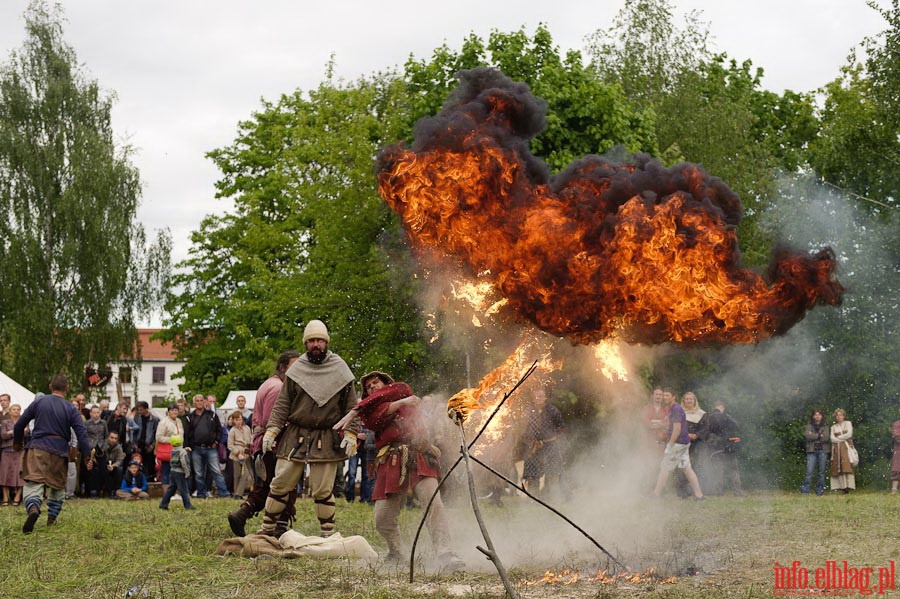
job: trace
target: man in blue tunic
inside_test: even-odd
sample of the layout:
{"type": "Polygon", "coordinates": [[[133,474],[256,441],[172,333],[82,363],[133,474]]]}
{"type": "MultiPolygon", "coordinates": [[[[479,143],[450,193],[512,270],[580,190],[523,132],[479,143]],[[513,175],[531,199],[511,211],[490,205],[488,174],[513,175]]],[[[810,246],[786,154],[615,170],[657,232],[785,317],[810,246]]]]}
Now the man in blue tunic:
{"type": "Polygon", "coordinates": [[[26,428],[33,419],[34,425],[22,462],[22,477],[25,481],[23,494],[27,513],[27,517],[22,529],[25,534],[31,533],[40,515],[45,488],[47,488],[48,508],[47,526],[54,525],[63,505],[68,465],[70,431],[74,431],[82,455],[88,456],[87,469],[93,469],[94,462],[83,418],[79,412],[65,397],[70,388],[66,375],[56,374],[50,382],[50,394],[38,397],[24,411],[14,426],[14,447],[22,448],[26,428]]]}

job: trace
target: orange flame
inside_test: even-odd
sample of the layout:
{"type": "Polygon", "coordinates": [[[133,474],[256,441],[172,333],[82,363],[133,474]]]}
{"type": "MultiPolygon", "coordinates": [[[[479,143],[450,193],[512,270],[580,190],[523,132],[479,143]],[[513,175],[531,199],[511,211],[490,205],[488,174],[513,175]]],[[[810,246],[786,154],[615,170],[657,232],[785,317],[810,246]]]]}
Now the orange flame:
{"type": "Polygon", "coordinates": [[[642,573],[629,572],[610,573],[605,569],[598,570],[595,574],[591,575],[572,569],[567,568],[558,572],[546,571],[541,578],[533,581],[528,581],[524,584],[531,586],[546,584],[555,584],[570,585],[580,581],[604,584],[611,584],[619,582],[625,582],[635,584],[643,583],[666,584],[673,584],[677,583],[677,578],[673,576],[662,578],[653,567],[642,573]]]}
{"type": "MultiPolygon", "coordinates": [[[[507,299],[496,300],[496,290],[490,282],[482,281],[475,283],[464,280],[458,280],[451,285],[450,292],[453,298],[467,305],[476,312],[480,312],[485,317],[493,316],[507,303],[507,299]]],[[[478,314],[472,314],[472,326],[479,327],[483,326],[478,314]]]]}
{"type": "Polygon", "coordinates": [[[458,256],[480,277],[483,273],[518,315],[555,336],[564,336],[575,343],[594,343],[613,336],[644,343],[754,342],[786,331],[817,304],[839,304],[844,290],[834,277],[836,262],[829,247],[812,256],[785,250],[776,251],[768,273],[771,283],[741,266],[736,231],[742,215],[740,200],[721,180],[708,175],[696,164],[682,164],[668,170],[647,156],[637,155],[630,164],[619,164],[594,156],[583,158],[550,181],[545,165],[528,152],[528,143],[546,125],[543,109],[524,84],[515,84],[497,71],[478,69],[461,73],[461,86],[451,95],[441,113],[418,124],[412,150],[396,144],[379,154],[378,177],[380,195],[399,215],[415,247],[458,256]]]}
{"type": "MultiPolygon", "coordinates": [[[[502,398],[504,393],[510,389],[537,358],[536,372],[532,375],[532,380],[538,380],[561,367],[561,362],[550,359],[550,349],[541,347],[541,340],[534,334],[526,334],[525,338],[513,352],[499,365],[482,378],[477,387],[463,389],[449,399],[447,405],[448,416],[455,421],[466,421],[474,412],[482,410],[490,412],[502,398]]],[[[508,412],[501,411],[494,417],[484,434],[489,441],[506,428],[505,420],[508,412]]]]}
{"type": "Polygon", "coordinates": [[[610,381],[618,380],[623,381],[628,381],[628,371],[620,351],[619,345],[613,340],[604,340],[592,347],[594,355],[598,362],[598,368],[603,375],[610,381]]]}

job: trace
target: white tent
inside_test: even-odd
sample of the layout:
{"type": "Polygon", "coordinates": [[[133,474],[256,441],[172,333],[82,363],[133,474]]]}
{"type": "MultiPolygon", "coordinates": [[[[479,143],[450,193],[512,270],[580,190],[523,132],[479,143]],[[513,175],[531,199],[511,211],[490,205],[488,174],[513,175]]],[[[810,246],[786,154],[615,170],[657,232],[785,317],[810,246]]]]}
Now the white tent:
{"type": "Polygon", "coordinates": [[[239,390],[237,391],[230,391],[222,405],[219,406],[219,410],[232,412],[237,408],[236,398],[242,394],[246,399],[246,408],[254,409],[257,390],[239,390]]]}
{"type": "Polygon", "coordinates": [[[11,399],[11,404],[19,404],[23,410],[34,400],[35,394],[24,387],[12,379],[0,370],[0,394],[6,393],[10,395],[11,399]]]}

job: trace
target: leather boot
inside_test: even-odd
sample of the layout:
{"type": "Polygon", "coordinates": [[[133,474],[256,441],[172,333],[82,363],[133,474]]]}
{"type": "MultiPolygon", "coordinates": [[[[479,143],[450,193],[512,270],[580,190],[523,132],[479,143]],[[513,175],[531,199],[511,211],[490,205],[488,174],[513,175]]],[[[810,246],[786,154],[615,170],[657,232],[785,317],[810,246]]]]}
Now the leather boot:
{"type": "Polygon", "coordinates": [[[290,521],[284,520],[276,520],[274,529],[270,531],[265,529],[264,527],[256,532],[257,535],[265,535],[277,539],[290,529],[290,521]]]}
{"type": "Polygon", "coordinates": [[[284,520],[289,495],[276,495],[270,492],[266,502],[261,527],[257,534],[264,535],[277,538],[275,530],[279,522],[284,520]]]}
{"type": "Polygon", "coordinates": [[[236,510],[228,515],[228,521],[231,529],[234,534],[240,537],[246,536],[246,521],[252,517],[253,513],[250,507],[245,502],[236,510]]]}
{"type": "Polygon", "coordinates": [[[40,515],[40,509],[34,506],[29,508],[27,513],[27,517],[22,529],[24,534],[29,534],[33,531],[35,523],[36,523],[40,515]]]}
{"type": "Polygon", "coordinates": [[[289,526],[288,521],[278,520],[276,523],[275,529],[273,535],[276,538],[280,538],[288,530],[289,526]]]}

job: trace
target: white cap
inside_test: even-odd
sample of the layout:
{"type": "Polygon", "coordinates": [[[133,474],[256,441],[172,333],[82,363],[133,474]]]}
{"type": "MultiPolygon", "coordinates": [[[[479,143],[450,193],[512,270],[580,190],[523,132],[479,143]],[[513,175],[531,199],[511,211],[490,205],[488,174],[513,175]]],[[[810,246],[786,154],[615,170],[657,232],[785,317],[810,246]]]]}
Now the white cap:
{"type": "Polygon", "coordinates": [[[323,339],[327,342],[330,342],[329,334],[326,326],[321,320],[312,320],[306,325],[303,336],[303,343],[305,343],[311,339],[323,339]]]}

